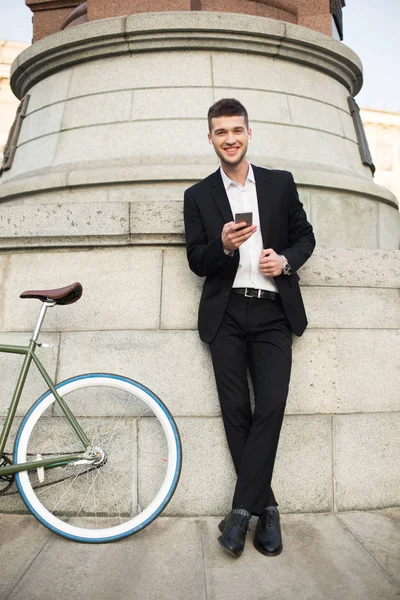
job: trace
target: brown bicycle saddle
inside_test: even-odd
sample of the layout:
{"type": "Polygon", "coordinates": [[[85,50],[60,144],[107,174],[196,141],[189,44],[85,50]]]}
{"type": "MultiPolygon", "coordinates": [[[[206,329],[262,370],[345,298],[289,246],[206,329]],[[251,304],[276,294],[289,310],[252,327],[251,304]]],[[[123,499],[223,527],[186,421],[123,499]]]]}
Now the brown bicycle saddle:
{"type": "Polygon", "coordinates": [[[29,290],[20,294],[20,298],[35,298],[44,302],[47,300],[52,300],[59,305],[64,305],[71,304],[77,301],[82,295],[83,290],[82,285],[78,282],[77,282],[66,287],[50,290],[29,290]]]}

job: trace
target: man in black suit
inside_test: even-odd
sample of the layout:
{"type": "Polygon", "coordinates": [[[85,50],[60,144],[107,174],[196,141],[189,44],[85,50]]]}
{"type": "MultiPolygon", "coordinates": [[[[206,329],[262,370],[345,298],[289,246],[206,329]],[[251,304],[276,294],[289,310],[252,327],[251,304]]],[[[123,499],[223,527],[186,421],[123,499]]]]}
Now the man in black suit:
{"type": "Polygon", "coordinates": [[[254,544],[257,550],[268,556],[278,555],[282,549],[279,514],[271,485],[274,464],[290,380],[292,331],[299,337],[306,328],[307,320],[298,283],[297,271],[312,254],[315,244],[313,231],[300,202],[293,178],[289,172],[261,168],[249,164],[246,154],[252,134],[245,107],[235,99],[222,99],[210,107],[208,115],[209,131],[208,138],[220,160],[221,168],[185,192],[184,207],[187,253],[190,269],[199,276],[206,277],[200,302],[198,327],[201,339],[209,344],[227,439],[237,475],[237,481],[231,511],[219,526],[222,535],[218,539],[225,550],[237,558],[243,552],[249,520],[252,514],[259,516],[255,533],[254,544]],[[247,379],[248,366],[254,390],[255,407],[252,415],[247,379]],[[241,213],[248,213],[243,217],[233,217],[241,213]]]}

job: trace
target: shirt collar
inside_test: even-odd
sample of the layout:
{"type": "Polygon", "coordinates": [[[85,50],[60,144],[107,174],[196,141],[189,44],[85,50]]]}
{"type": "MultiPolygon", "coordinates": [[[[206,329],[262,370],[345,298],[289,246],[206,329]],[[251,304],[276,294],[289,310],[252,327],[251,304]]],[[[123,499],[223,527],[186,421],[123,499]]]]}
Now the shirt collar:
{"type": "MultiPolygon", "coordinates": [[[[222,179],[225,189],[226,190],[228,189],[230,185],[238,185],[238,184],[229,178],[221,167],[220,166],[220,171],[222,179]]],[[[253,183],[255,183],[255,179],[254,174],[251,163],[248,163],[249,165],[248,173],[245,182],[245,187],[249,181],[253,183]]]]}

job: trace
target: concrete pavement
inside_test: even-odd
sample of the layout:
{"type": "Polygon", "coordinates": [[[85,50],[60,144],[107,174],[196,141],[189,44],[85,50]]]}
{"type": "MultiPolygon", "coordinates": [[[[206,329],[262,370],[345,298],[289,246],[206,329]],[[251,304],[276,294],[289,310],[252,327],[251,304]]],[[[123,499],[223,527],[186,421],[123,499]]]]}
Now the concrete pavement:
{"type": "Polygon", "coordinates": [[[219,519],[215,517],[189,518],[159,518],[144,531],[118,543],[99,545],[89,545],[70,542],[48,531],[31,516],[0,515],[0,600],[7,600],[115,600],[371,600],[400,600],[400,507],[371,512],[354,512],[334,514],[282,514],[284,550],[280,557],[266,558],[255,550],[252,544],[253,531],[249,533],[244,554],[237,560],[224,554],[217,541],[219,519]]]}

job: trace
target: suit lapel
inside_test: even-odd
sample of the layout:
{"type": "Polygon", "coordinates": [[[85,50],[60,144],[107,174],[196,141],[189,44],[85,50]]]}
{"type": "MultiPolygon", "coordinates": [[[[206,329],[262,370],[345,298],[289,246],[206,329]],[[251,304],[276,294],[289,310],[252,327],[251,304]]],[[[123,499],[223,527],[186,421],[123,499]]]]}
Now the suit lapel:
{"type": "Polygon", "coordinates": [[[260,222],[261,232],[263,240],[263,247],[268,249],[268,235],[269,221],[268,198],[269,194],[268,177],[268,171],[252,165],[253,170],[256,183],[256,187],[260,222]]]}
{"type": "MultiPolygon", "coordinates": [[[[268,248],[269,209],[268,208],[269,187],[268,178],[268,170],[252,165],[255,178],[258,204],[261,230],[264,248],[268,248]]],[[[211,189],[213,197],[225,222],[229,222],[234,220],[230,205],[219,169],[211,175],[211,189]]]]}
{"type": "Polygon", "coordinates": [[[232,212],[230,205],[222,179],[219,168],[217,171],[212,174],[211,180],[212,194],[225,222],[229,222],[234,220],[232,212]]]}

